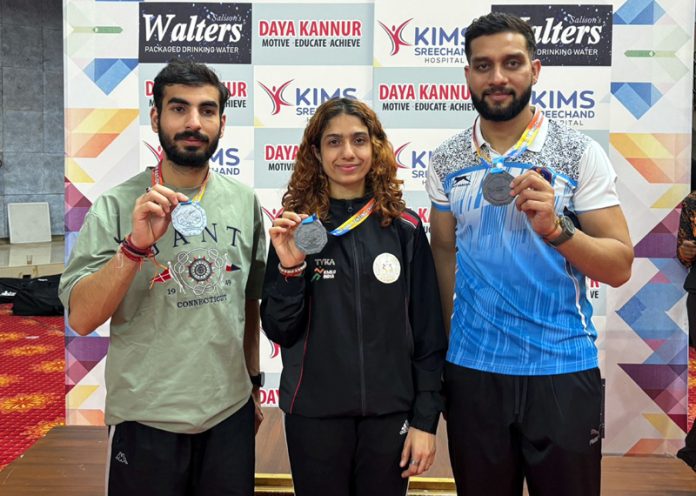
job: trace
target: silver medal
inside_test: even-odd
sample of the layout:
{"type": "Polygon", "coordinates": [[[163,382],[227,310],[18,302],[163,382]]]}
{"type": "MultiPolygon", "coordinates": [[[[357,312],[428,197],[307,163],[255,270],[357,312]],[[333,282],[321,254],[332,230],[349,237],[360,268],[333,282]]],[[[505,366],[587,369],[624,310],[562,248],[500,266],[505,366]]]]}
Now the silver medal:
{"type": "Polygon", "coordinates": [[[199,202],[187,202],[183,203],[179,203],[177,207],[173,210],[171,215],[173,227],[183,236],[187,236],[200,235],[203,231],[207,224],[207,217],[205,211],[199,202]]]}
{"type": "Polygon", "coordinates": [[[295,243],[299,250],[308,255],[315,254],[321,252],[327,242],[327,234],[325,228],[317,218],[313,222],[307,223],[301,223],[295,232],[295,243]]]}
{"type": "Polygon", "coordinates": [[[490,204],[499,206],[508,204],[514,200],[514,197],[510,195],[510,184],[514,177],[504,170],[500,172],[489,172],[485,178],[482,185],[483,192],[483,196],[490,204]]]}

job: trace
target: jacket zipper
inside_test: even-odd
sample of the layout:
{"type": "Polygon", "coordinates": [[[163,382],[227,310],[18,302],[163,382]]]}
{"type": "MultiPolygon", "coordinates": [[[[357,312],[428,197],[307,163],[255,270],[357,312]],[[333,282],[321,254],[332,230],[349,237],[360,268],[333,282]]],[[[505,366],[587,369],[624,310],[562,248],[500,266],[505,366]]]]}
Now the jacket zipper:
{"type": "Polygon", "coordinates": [[[289,413],[292,414],[294,409],[294,405],[303,379],[303,375],[308,343],[309,334],[311,321],[311,306],[312,302],[310,298],[308,305],[308,315],[307,330],[303,350],[300,373],[297,385],[292,400],[289,413]]]}
{"type": "Polygon", "coordinates": [[[365,380],[364,361],[363,338],[363,327],[361,306],[360,297],[360,267],[356,245],[355,236],[351,236],[354,259],[355,291],[355,297],[357,325],[357,333],[359,352],[359,366],[360,376],[361,396],[362,416],[366,415],[366,401],[365,380]]]}

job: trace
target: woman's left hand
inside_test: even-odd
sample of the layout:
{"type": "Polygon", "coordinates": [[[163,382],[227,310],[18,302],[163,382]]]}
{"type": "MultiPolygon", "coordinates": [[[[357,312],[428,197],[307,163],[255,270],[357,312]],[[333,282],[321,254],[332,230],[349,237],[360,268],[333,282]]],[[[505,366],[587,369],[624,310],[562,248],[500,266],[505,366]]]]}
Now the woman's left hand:
{"type": "Polygon", "coordinates": [[[406,469],[401,473],[402,478],[407,478],[412,476],[419,475],[428,470],[432,465],[434,461],[436,449],[436,439],[435,435],[412,427],[410,427],[402,450],[400,466],[406,469]]]}

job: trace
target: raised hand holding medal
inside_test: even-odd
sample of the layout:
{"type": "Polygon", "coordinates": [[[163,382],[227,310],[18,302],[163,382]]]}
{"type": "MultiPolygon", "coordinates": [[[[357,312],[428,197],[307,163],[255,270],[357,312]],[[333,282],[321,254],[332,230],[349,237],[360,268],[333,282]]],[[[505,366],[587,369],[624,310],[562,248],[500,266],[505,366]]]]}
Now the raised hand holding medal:
{"type": "Polygon", "coordinates": [[[302,221],[308,217],[306,214],[299,214],[289,211],[284,211],[282,215],[274,219],[272,227],[269,230],[269,236],[278,257],[281,265],[287,268],[299,266],[305,261],[306,254],[297,247],[295,240],[295,232],[302,221]]]}
{"type": "Polygon", "coordinates": [[[478,142],[476,132],[472,133],[477,155],[483,163],[490,166],[482,183],[482,192],[484,199],[493,205],[498,206],[506,205],[514,201],[514,196],[511,192],[511,184],[514,177],[504,169],[505,162],[509,162],[521,156],[533,142],[539,131],[544,118],[540,110],[536,109],[533,117],[525,131],[514,146],[504,155],[491,158],[490,153],[484,152],[478,142]]]}
{"type": "Polygon", "coordinates": [[[156,184],[147,188],[143,195],[136,199],[132,216],[131,242],[138,248],[146,249],[153,245],[162,237],[169,227],[171,222],[171,213],[180,203],[190,200],[183,194],[172,190],[160,184],[156,184]]]}

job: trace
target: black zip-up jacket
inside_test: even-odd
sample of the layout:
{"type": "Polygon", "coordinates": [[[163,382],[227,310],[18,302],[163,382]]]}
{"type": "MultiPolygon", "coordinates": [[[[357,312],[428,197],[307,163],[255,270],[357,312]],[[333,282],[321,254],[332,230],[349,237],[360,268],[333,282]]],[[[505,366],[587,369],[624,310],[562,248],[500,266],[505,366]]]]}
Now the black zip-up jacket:
{"type": "MultiPolygon", "coordinates": [[[[421,222],[414,212],[407,210],[387,227],[380,226],[380,216],[374,213],[356,228],[340,237],[329,235],[328,243],[319,254],[307,256],[304,277],[284,278],[277,269],[279,261],[272,245],[269,252],[261,309],[263,328],[267,336],[282,347],[283,370],[280,387],[280,406],[285,412],[310,417],[369,416],[410,411],[410,423],[414,427],[434,434],[442,406],[439,392],[447,342],[443,324],[438,288],[431,251],[421,222]]],[[[370,200],[369,196],[353,200],[330,200],[330,218],[324,225],[330,231],[352,216],[370,200]]]]}

